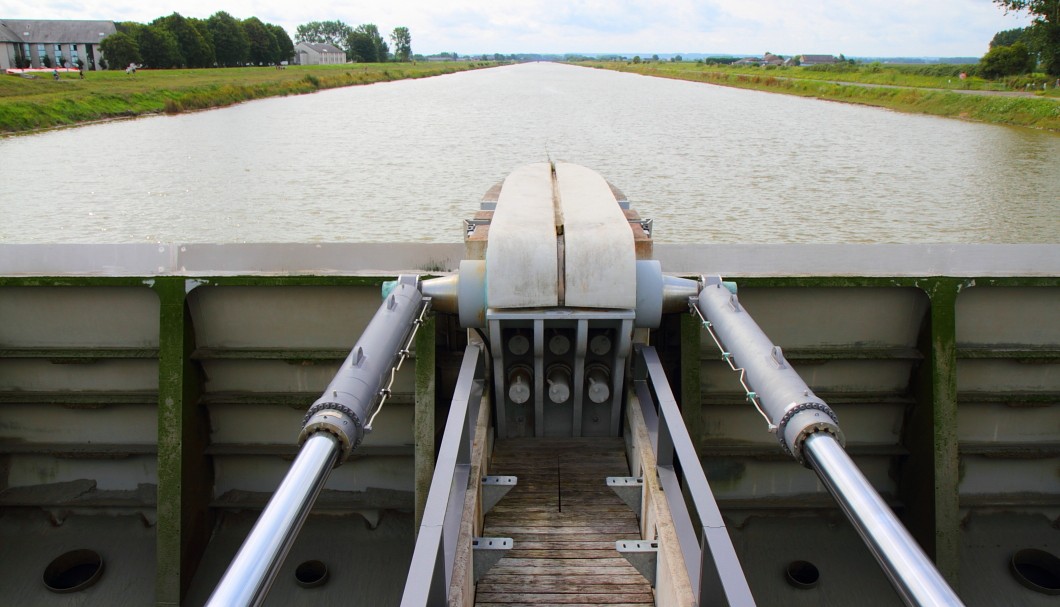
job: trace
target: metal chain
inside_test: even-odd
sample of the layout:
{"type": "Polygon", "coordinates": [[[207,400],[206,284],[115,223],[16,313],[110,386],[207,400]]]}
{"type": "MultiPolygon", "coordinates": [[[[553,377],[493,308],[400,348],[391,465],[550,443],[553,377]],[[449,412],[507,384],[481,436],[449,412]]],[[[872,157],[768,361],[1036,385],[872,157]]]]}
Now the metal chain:
{"type": "Polygon", "coordinates": [[[391,370],[389,381],[386,386],[379,391],[380,400],[374,412],[365,427],[366,432],[372,432],[374,419],[379,414],[388,398],[392,395],[391,388],[395,380],[396,374],[401,367],[403,363],[410,355],[410,350],[420,326],[423,324],[425,315],[430,306],[431,301],[430,298],[425,298],[418,317],[413,322],[413,326],[408,339],[403,348],[398,352],[399,356],[397,363],[391,370]]]}
{"type": "Polygon", "coordinates": [[[714,330],[711,322],[705,318],[692,298],[689,303],[690,312],[698,316],[702,326],[712,338],[719,350],[722,358],[730,367],[734,371],[739,373],[739,381],[745,392],[746,399],[751,403],[767,423],[768,431],[772,433],[776,432],[777,426],[772,422],[761,404],[757,393],[750,388],[745,380],[746,370],[734,364],[732,354],[725,349],[714,330]]]}

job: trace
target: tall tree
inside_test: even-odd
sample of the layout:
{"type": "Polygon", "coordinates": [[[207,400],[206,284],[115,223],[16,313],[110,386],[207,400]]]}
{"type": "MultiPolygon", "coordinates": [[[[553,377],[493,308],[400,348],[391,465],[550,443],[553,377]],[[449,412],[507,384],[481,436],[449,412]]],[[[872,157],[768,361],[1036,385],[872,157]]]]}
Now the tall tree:
{"type": "Polygon", "coordinates": [[[123,32],[117,32],[106,37],[100,42],[99,47],[102,52],[103,56],[111,67],[118,69],[123,68],[132,63],[140,64],[142,60],[138,44],[133,37],[123,32]]]}
{"type": "Polygon", "coordinates": [[[272,34],[277,43],[277,54],[274,61],[278,63],[285,61],[290,61],[294,55],[294,45],[290,37],[282,27],[272,24],[266,24],[266,27],[272,34]]]}
{"type": "Polygon", "coordinates": [[[164,28],[174,35],[177,40],[184,66],[194,68],[212,67],[216,61],[213,44],[203,34],[192,19],[187,19],[175,12],[168,16],[158,18],[150,24],[164,28]]]}
{"type": "Polygon", "coordinates": [[[144,64],[152,68],[171,68],[180,67],[184,62],[177,39],[168,29],[158,25],[148,25],[139,30],[139,34],[137,40],[144,64]]]}
{"type": "Polygon", "coordinates": [[[351,33],[348,39],[348,58],[353,61],[367,63],[376,62],[376,49],[370,37],[364,33],[355,31],[351,33]]]}
{"type": "Polygon", "coordinates": [[[332,21],[315,21],[297,26],[296,31],[295,42],[326,43],[345,50],[349,59],[349,45],[348,40],[353,31],[351,27],[339,20],[332,21]]]}
{"type": "Polygon", "coordinates": [[[1009,46],[998,46],[992,49],[981,58],[979,65],[979,71],[982,76],[988,78],[994,78],[1022,74],[1032,71],[1036,63],[1035,59],[1022,42],[1018,42],[1009,46]]]}
{"type": "Polygon", "coordinates": [[[241,22],[226,12],[219,11],[207,19],[207,27],[211,34],[215,48],[215,54],[218,66],[231,67],[246,64],[249,60],[249,54],[250,42],[241,22]]]}
{"type": "Polygon", "coordinates": [[[255,65],[267,65],[275,62],[279,49],[276,39],[263,22],[256,17],[251,17],[242,21],[250,43],[249,54],[249,61],[255,65]]]}
{"type": "Polygon", "coordinates": [[[125,21],[123,22],[116,22],[115,25],[117,31],[126,34],[135,38],[138,36],[140,30],[145,26],[141,23],[130,21],[125,21]]]}
{"type": "Polygon", "coordinates": [[[374,62],[384,62],[388,60],[389,49],[379,32],[377,26],[373,24],[361,24],[354,29],[349,38],[349,52],[352,56],[352,60],[369,63],[374,62]]]}
{"type": "Polygon", "coordinates": [[[217,65],[216,55],[216,51],[212,33],[209,30],[208,25],[206,20],[197,18],[187,18],[187,22],[199,35],[205,43],[207,55],[205,63],[203,67],[213,67],[217,65]]]}
{"type": "Polygon", "coordinates": [[[1060,0],[994,0],[994,3],[1002,7],[1007,11],[1026,11],[1036,17],[1029,29],[1031,50],[1037,53],[1042,69],[1052,76],[1060,76],[1060,0]]]}
{"type": "Polygon", "coordinates": [[[1014,28],[996,33],[989,45],[990,49],[1000,46],[1010,46],[1018,42],[1022,42],[1026,43],[1029,38],[1029,28],[1014,28]]]}
{"type": "Polygon", "coordinates": [[[408,27],[400,26],[395,28],[391,34],[390,38],[393,45],[393,49],[396,60],[400,62],[406,62],[410,60],[411,53],[411,36],[408,27]]]}

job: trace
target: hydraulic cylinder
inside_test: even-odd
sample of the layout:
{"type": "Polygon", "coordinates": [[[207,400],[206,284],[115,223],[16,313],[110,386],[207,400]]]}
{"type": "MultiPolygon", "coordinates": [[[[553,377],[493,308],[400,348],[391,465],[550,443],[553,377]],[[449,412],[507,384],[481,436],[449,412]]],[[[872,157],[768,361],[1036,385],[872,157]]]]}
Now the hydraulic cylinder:
{"type": "Polygon", "coordinates": [[[716,278],[706,279],[695,304],[724,350],[723,355],[735,369],[741,372],[751,400],[757,404],[783,448],[804,465],[814,470],[867,544],[903,600],[910,606],[931,605],[962,605],[959,599],[905,528],[845,452],[837,417],[824,401],[815,395],[739,302],[737,295],[716,278]]]}
{"type": "Polygon", "coordinates": [[[421,308],[423,298],[415,276],[401,276],[393,290],[389,293],[323,394],[308,410],[299,439],[300,451],[292,466],[264,510],[208,601],[206,607],[243,607],[262,605],[277,573],[332,469],[345,461],[370,429],[369,422],[388,387],[394,367],[401,360],[421,308]]]}

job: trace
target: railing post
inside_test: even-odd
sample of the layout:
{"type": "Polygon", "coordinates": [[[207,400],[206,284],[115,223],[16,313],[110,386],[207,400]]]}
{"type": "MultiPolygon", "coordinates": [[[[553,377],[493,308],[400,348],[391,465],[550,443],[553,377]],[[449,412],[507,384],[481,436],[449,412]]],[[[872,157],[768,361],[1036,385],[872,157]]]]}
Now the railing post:
{"type": "Polygon", "coordinates": [[[719,509],[713,496],[656,351],[651,346],[637,346],[633,366],[639,371],[634,377],[646,424],[650,418],[657,416],[658,438],[655,448],[659,480],[671,512],[676,532],[697,605],[751,606],[755,604],[719,509]],[[685,490],[689,494],[702,530],[697,538],[685,501],[685,490]],[[638,375],[641,367],[644,375],[638,375]],[[651,400],[652,391],[656,398],[651,400]]]}
{"type": "Polygon", "coordinates": [[[465,497],[470,479],[472,444],[475,438],[475,422],[483,393],[484,352],[478,344],[470,343],[465,350],[451,404],[438,456],[401,602],[402,607],[415,607],[445,605],[448,601],[465,497]]]}

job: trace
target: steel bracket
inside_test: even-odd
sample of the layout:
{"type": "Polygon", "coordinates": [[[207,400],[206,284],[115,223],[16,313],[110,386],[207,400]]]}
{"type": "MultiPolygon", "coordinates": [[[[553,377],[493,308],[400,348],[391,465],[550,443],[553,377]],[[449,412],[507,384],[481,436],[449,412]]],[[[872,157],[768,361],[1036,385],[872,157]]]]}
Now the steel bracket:
{"type": "Polygon", "coordinates": [[[510,490],[516,486],[517,482],[517,476],[484,476],[481,480],[482,515],[487,514],[510,490]]]}
{"type": "Polygon", "coordinates": [[[488,572],[513,546],[513,540],[509,538],[491,538],[481,537],[472,539],[474,583],[479,582],[488,572]]]}
{"type": "Polygon", "coordinates": [[[639,520],[641,516],[643,487],[643,477],[607,477],[606,483],[635,514],[639,520]]]}
{"type": "Polygon", "coordinates": [[[615,542],[615,549],[655,588],[657,565],[658,542],[645,540],[634,541],[626,540],[619,540],[615,542]]]}

